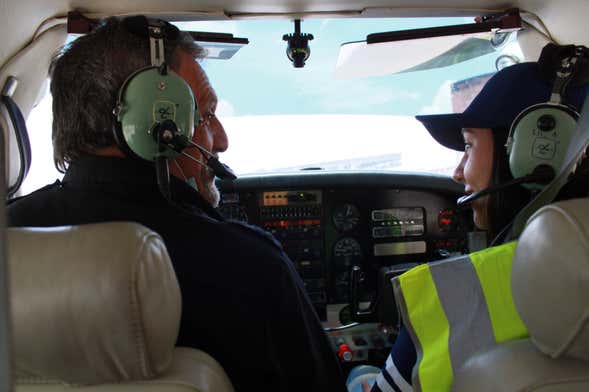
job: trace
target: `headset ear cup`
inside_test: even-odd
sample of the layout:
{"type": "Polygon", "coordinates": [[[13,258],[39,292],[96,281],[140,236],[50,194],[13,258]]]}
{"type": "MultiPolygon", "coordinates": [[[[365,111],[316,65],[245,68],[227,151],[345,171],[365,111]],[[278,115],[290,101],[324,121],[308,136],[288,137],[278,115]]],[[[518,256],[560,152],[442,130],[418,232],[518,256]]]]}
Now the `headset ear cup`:
{"type": "MultiPolygon", "coordinates": [[[[154,126],[165,121],[172,121],[181,134],[191,139],[194,131],[194,125],[198,115],[195,100],[190,86],[178,75],[170,70],[163,75],[158,67],[146,67],[132,74],[125,82],[120,90],[117,105],[114,113],[116,117],[114,133],[115,139],[120,147],[126,154],[152,162],[161,153],[152,131],[154,126]]],[[[170,158],[176,157],[178,153],[172,149],[168,149],[163,153],[170,158]]]]}
{"type": "MultiPolygon", "coordinates": [[[[522,177],[532,173],[538,165],[548,165],[557,173],[559,172],[573,135],[579,115],[568,106],[550,103],[542,103],[527,108],[518,115],[511,126],[508,149],[510,170],[514,178],[522,177]]],[[[544,186],[532,183],[523,185],[531,189],[538,189],[544,186]]]]}
{"type": "Polygon", "coordinates": [[[114,128],[114,138],[117,145],[127,157],[130,157],[138,159],[143,159],[133,151],[129,146],[129,145],[125,139],[122,131],[122,127],[120,122],[115,115],[114,128]]]}

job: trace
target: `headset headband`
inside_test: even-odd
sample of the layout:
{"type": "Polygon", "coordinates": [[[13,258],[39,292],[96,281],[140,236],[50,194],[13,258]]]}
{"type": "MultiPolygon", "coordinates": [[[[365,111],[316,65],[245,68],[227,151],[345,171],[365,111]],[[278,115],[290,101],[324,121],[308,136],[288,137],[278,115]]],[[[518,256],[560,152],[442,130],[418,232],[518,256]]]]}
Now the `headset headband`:
{"type": "Polygon", "coordinates": [[[174,41],[178,39],[180,34],[180,30],[172,24],[166,21],[159,19],[149,19],[142,15],[138,15],[134,16],[130,16],[123,19],[122,22],[126,30],[131,33],[147,39],[149,36],[148,26],[155,26],[160,27],[162,36],[169,41],[174,41]]]}
{"type": "Polygon", "coordinates": [[[550,99],[550,103],[560,104],[566,88],[571,81],[575,73],[577,62],[582,59],[584,52],[581,47],[576,46],[573,56],[561,58],[560,66],[556,73],[556,77],[550,99]]]}

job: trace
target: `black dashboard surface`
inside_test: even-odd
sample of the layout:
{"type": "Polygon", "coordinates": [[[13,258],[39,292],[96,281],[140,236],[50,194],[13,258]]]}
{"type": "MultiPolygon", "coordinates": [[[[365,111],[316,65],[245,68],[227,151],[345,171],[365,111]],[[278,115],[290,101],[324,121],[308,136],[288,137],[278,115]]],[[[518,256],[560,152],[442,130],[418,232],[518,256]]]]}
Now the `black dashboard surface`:
{"type": "Polygon", "coordinates": [[[355,266],[359,266],[363,274],[363,299],[368,300],[375,294],[378,271],[384,267],[435,260],[449,254],[462,253],[465,249],[465,234],[469,229],[466,218],[461,218],[455,210],[456,200],[462,193],[463,187],[444,176],[381,172],[326,172],[322,171],[242,177],[232,182],[224,181],[217,182],[222,196],[219,212],[226,217],[245,221],[268,230],[279,240],[295,265],[321,318],[325,320],[327,305],[348,303],[350,299],[350,271],[355,266]]]}

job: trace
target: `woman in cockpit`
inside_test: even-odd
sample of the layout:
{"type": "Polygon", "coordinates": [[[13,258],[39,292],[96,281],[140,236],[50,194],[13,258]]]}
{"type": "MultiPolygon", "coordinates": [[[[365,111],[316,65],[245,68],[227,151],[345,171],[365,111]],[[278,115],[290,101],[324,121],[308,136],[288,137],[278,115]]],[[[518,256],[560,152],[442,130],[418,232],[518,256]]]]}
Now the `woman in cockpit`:
{"type": "MultiPolygon", "coordinates": [[[[462,198],[463,204],[472,207],[474,224],[478,229],[487,231],[489,239],[496,238],[491,244],[498,244],[510,239],[508,230],[513,219],[531,198],[534,193],[521,184],[502,186],[509,182],[514,183],[510,161],[514,162],[513,147],[509,155],[506,145],[511,143],[513,129],[518,130],[520,114],[532,106],[548,102],[553,91],[555,69],[550,62],[542,63],[542,59],[552,56],[557,50],[553,47],[544,51],[540,61],[515,65],[502,70],[492,77],[464,112],[459,114],[427,115],[416,117],[439,143],[447,147],[464,153],[453,174],[454,180],[465,185],[466,198],[462,198]]],[[[412,391],[412,374],[416,359],[416,350],[407,330],[403,327],[383,368],[379,373],[371,373],[368,369],[355,368],[348,379],[349,391],[412,391]]],[[[574,79],[566,82],[570,85],[563,92],[562,103],[579,113],[587,91],[587,85],[580,86],[574,79]]],[[[529,137],[529,145],[518,145],[517,149],[530,155],[537,144],[529,137]]],[[[554,159],[544,160],[556,172],[561,164],[554,159]]],[[[548,168],[546,182],[550,180],[551,174],[548,168]]],[[[566,152],[567,145],[557,146],[566,152]]]]}

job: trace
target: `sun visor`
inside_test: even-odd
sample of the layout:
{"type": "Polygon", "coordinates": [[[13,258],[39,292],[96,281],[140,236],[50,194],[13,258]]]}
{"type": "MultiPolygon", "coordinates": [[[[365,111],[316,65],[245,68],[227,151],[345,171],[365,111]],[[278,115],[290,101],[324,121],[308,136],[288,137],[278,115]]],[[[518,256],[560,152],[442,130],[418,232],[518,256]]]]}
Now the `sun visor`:
{"type": "MultiPolygon", "coordinates": [[[[513,9],[500,14],[483,16],[475,19],[477,23],[369,34],[364,41],[347,42],[341,45],[334,76],[338,79],[351,79],[386,75],[445,67],[479,57],[503,49],[521,27],[521,20],[518,9],[513,9]]],[[[502,60],[509,62],[509,55],[502,60]]]]}
{"type": "MultiPolygon", "coordinates": [[[[206,59],[219,59],[224,60],[232,58],[238,50],[249,43],[249,39],[235,37],[231,34],[227,33],[184,31],[192,36],[195,42],[206,50],[206,59]]],[[[67,23],[67,31],[71,34],[87,34],[99,25],[99,19],[90,18],[76,11],[68,12],[67,23]]],[[[157,15],[162,19],[166,15],[157,15]]],[[[178,27],[170,27],[177,31],[178,27]]],[[[172,26],[170,23],[166,26],[172,26]]]]}
{"type": "Polygon", "coordinates": [[[231,34],[203,32],[189,32],[197,44],[203,47],[207,53],[206,58],[211,59],[215,59],[226,60],[231,58],[245,45],[249,44],[249,40],[246,38],[239,38],[235,37],[231,34]]]}
{"type": "Polygon", "coordinates": [[[495,50],[491,43],[492,33],[479,33],[468,35],[439,37],[407,40],[406,41],[386,42],[375,44],[369,44],[365,41],[345,43],[341,45],[335,70],[335,78],[340,79],[349,79],[388,75],[404,72],[409,72],[451,65],[493,52],[495,50]]]}

